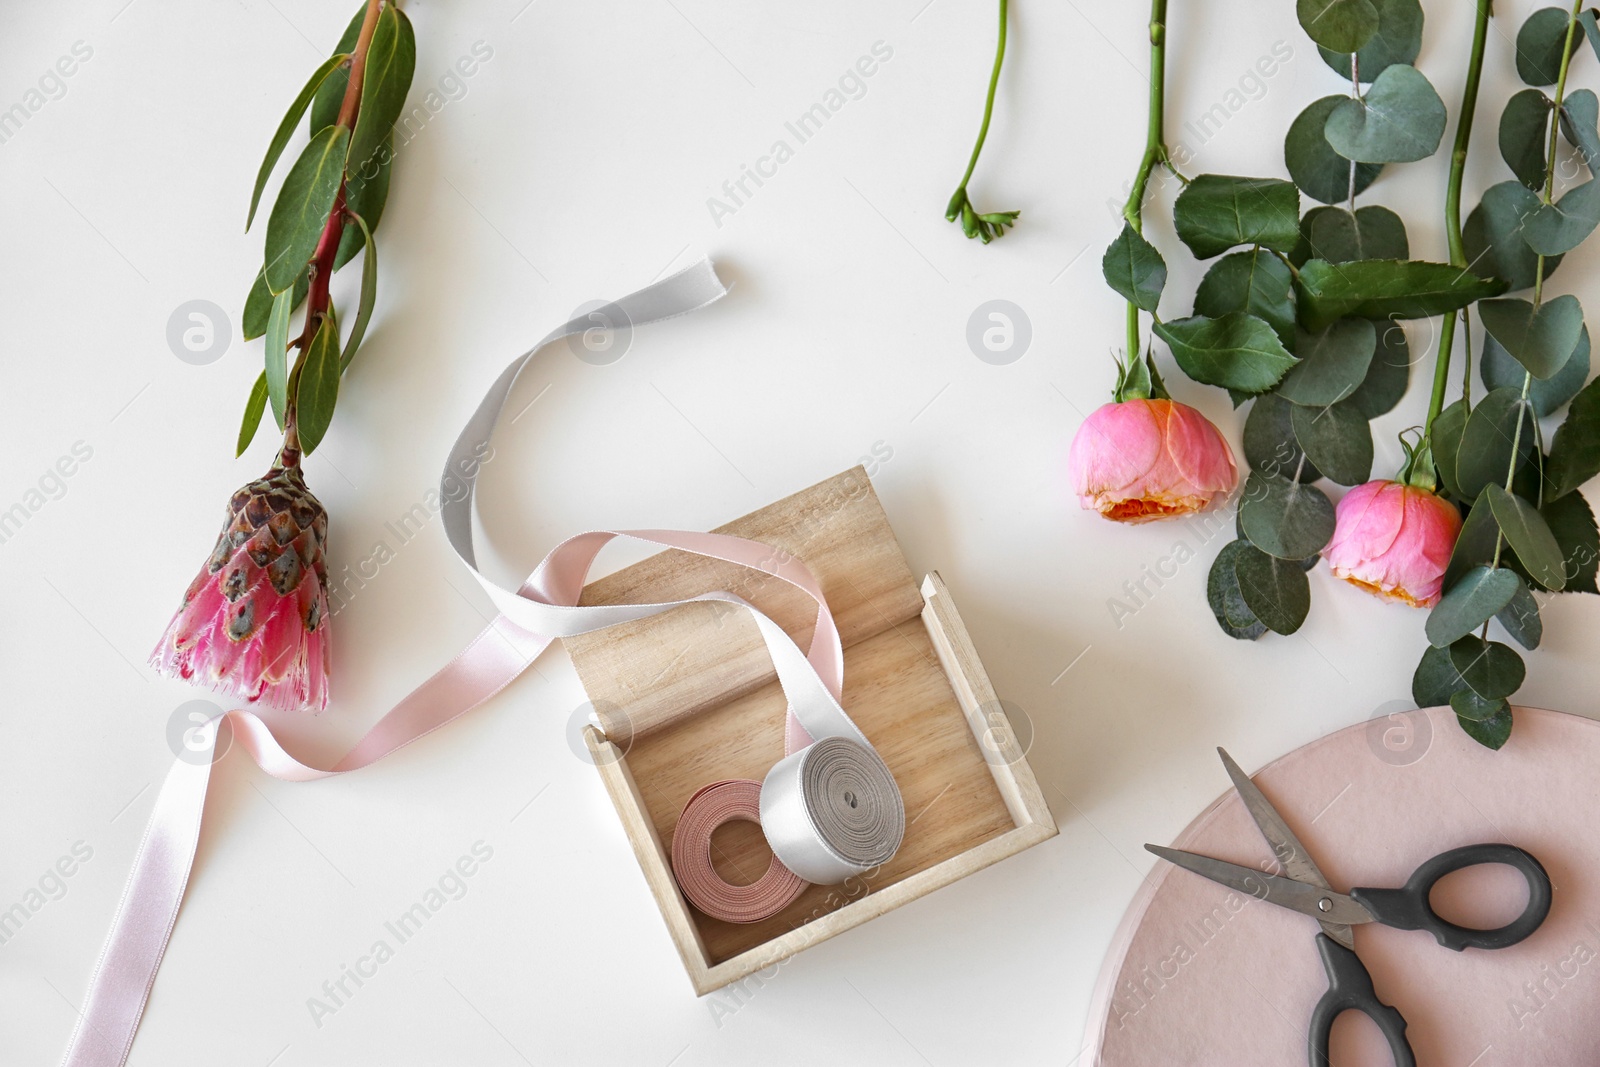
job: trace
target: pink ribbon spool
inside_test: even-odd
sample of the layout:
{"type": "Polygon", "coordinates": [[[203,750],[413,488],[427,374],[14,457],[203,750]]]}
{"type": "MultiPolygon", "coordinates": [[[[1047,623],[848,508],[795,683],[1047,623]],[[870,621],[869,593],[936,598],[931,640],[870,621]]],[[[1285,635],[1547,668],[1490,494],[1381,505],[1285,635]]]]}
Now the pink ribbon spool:
{"type": "Polygon", "coordinates": [[[754,923],[778,913],[795,900],[809,884],[787,868],[774,854],[764,875],[746,886],[728,883],[715,869],[711,856],[713,832],[727,823],[740,820],[760,825],[761,782],[747,779],[732,779],[714,783],[700,789],[689,799],[679,819],[672,839],[671,858],[674,874],[682,892],[693,905],[708,916],[731,923],[754,923]]]}

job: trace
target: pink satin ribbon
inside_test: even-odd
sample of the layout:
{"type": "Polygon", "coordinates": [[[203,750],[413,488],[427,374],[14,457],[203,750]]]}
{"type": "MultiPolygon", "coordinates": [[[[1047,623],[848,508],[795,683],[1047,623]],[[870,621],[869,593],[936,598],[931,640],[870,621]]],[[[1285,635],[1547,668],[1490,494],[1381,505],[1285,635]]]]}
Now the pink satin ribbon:
{"type": "MultiPolygon", "coordinates": [[[[453,659],[392,708],[332,768],[303,763],[285,750],[261,718],[245,710],[231,710],[211,723],[211,746],[225,718],[236,741],[265,773],[288,781],[310,781],[358,770],[423,737],[489,700],[533,663],[557,636],[587,632],[696,601],[719,600],[747,608],[762,628],[793,710],[811,707],[812,723],[821,722],[831,736],[848,736],[824,720],[839,704],[843,671],[842,646],[820,585],[803,565],[758,542],[716,534],[657,530],[589,532],[556,547],[513,595],[479,576],[471,548],[469,491],[467,545],[451,540],[501,607],[501,613],[453,659]],[[576,607],[593,561],[603,546],[620,535],[705,556],[768,573],[808,593],[818,604],[814,636],[804,658],[776,625],[733,594],[713,591],[687,600],[657,604],[576,607]],[[548,636],[536,634],[508,616],[508,611],[553,622],[548,636]]],[[[192,868],[213,763],[176,761],[163,783],[91,981],[85,1003],[63,1061],[64,1067],[120,1067],[126,1060],[177,916],[192,868]]],[[[703,262],[618,302],[635,326],[684,313],[719,299],[725,291],[708,262],[703,262]]],[[[558,328],[496,382],[501,403],[522,367],[546,344],[594,325],[586,317],[558,328]]],[[[477,428],[486,441],[498,416],[498,407],[484,426],[476,415],[462,441],[477,428]]],[[[808,746],[811,737],[796,720],[790,724],[790,740],[808,746]]],[[[459,513],[445,520],[460,533],[459,513]]]]}

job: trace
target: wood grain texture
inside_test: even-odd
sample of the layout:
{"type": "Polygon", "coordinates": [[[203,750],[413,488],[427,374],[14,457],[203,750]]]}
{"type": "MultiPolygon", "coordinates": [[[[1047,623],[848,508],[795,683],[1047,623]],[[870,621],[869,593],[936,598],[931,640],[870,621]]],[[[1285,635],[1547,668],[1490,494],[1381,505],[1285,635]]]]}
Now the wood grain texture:
{"type": "MultiPolygon", "coordinates": [[[[688,797],[709,782],[731,778],[760,779],[783,754],[785,702],[755,628],[719,629],[711,611],[676,612],[568,644],[579,674],[596,705],[609,700],[645,729],[585,730],[587,743],[697,993],[703,994],[765,969],[806,948],[1054,835],[1056,827],[947,590],[935,573],[917,588],[864,472],[858,468],[722,528],[722,532],[782,538],[785,552],[811,545],[806,561],[837,608],[845,651],[844,706],[888,764],[903,794],[908,827],[900,850],[888,864],[835,886],[810,886],[788,909],[757,924],[728,924],[699,913],[678,892],[669,861],[671,836],[688,797]],[[729,645],[735,632],[733,667],[715,655],[729,645]],[[700,679],[684,674],[687,660],[703,671],[700,679]],[[666,709],[673,699],[686,701],[694,710],[666,709]]],[[[669,551],[590,585],[584,602],[677,598],[728,585],[736,577],[669,551]]],[[[713,836],[714,862],[726,878],[743,883],[760,876],[771,854],[755,826],[732,825],[713,836]]],[[[776,619],[796,638],[810,637],[809,599],[798,595],[776,619]]],[[[760,576],[764,591],[735,590],[766,611],[775,581],[760,576]]]]}

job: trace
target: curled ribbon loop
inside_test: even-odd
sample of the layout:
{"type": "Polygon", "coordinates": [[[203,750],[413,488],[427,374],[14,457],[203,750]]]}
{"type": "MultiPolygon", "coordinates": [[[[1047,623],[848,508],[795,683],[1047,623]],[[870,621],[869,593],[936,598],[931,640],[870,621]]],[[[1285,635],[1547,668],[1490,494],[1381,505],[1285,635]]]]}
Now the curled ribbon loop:
{"type": "MultiPolygon", "coordinates": [[[[461,433],[444,470],[443,523],[449,541],[498,608],[500,614],[453,659],[389,710],[332,768],[304,764],[284,750],[265,722],[249,711],[231,710],[210,724],[212,745],[225,717],[237,745],[265,772],[286,781],[316,780],[366,767],[484,703],[529,667],[553,640],[648,617],[690,602],[722,601],[748,610],[762,635],[789,704],[788,751],[760,788],[756,812],[783,874],[816,882],[840,881],[887,859],[899,842],[904,825],[903,804],[890,772],[841,708],[843,650],[822,590],[807,568],[761,543],[724,535],[662,530],[604,531],[581,534],[558,545],[518,590],[503,589],[478,571],[472,533],[477,449],[490,438],[513,386],[526,366],[549,344],[592,327],[585,316],[560,326],[502,372],[461,433]],[[578,606],[589,571],[601,548],[620,535],[770,573],[808,593],[819,605],[812,642],[805,654],[777,624],[732,593],[713,591],[680,602],[578,606]],[[467,493],[450,492],[464,476],[467,493]]],[[[179,911],[193,864],[212,764],[176,760],[162,785],[63,1060],[63,1067],[123,1067],[179,911]]],[[[611,304],[635,326],[699,310],[727,294],[708,259],[611,304]]]]}

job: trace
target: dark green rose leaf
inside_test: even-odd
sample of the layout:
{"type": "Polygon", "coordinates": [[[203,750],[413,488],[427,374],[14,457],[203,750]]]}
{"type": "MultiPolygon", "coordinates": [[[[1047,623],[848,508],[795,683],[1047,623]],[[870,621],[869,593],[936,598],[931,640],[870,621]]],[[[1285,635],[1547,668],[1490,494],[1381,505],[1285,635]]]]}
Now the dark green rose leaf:
{"type": "Polygon", "coordinates": [[[1468,686],[1452,663],[1449,649],[1430,646],[1424,653],[1414,673],[1412,684],[1413,701],[1421,708],[1449,705],[1452,695],[1468,686]]]}
{"type": "Polygon", "coordinates": [[[1594,515],[1582,494],[1574,492],[1544,504],[1540,511],[1562,550],[1565,581],[1562,592],[1583,592],[1593,594],[1598,591],[1596,581],[1597,571],[1600,567],[1600,531],[1597,527],[1594,515]]]}
{"type": "Polygon", "coordinates": [[[1256,618],[1245,602],[1233,563],[1241,552],[1248,549],[1254,551],[1247,541],[1236,540],[1224,546],[1214,562],[1208,575],[1207,586],[1208,603],[1219,625],[1226,634],[1238,640],[1255,640],[1267,631],[1266,625],[1256,618]]]}
{"type": "Polygon", "coordinates": [[[1201,174],[1188,184],[1178,196],[1173,210],[1176,233],[1198,259],[1209,259],[1239,245],[1257,244],[1286,253],[1292,252],[1299,238],[1299,199],[1294,184],[1278,179],[1263,179],[1201,174]]]}
{"type": "Polygon", "coordinates": [[[1369,319],[1341,319],[1319,333],[1298,332],[1294,350],[1300,361],[1287,372],[1277,390],[1284,398],[1297,405],[1324,407],[1350,397],[1365,379],[1376,349],[1377,329],[1369,319]]]}
{"type": "Polygon", "coordinates": [[[1469,636],[1458,640],[1449,647],[1451,663],[1464,681],[1479,696],[1489,700],[1508,697],[1520,687],[1525,678],[1525,666],[1520,656],[1510,646],[1497,642],[1487,642],[1476,636],[1469,636]]]}
{"type": "Polygon", "coordinates": [[[340,377],[339,333],[336,320],[331,310],[322,321],[310,345],[305,362],[298,375],[296,397],[298,433],[303,454],[309,456],[322,441],[330,424],[337,401],[340,377]]]}
{"type": "Polygon", "coordinates": [[[1307,330],[1318,331],[1346,316],[1385,320],[1432,317],[1452,311],[1505,291],[1504,281],[1481,278],[1459,267],[1418,261],[1369,260],[1338,264],[1312,259],[1302,267],[1297,281],[1299,318],[1307,330]]]}
{"type": "Polygon", "coordinates": [[[1324,407],[1303,407],[1296,404],[1291,410],[1291,420],[1296,439],[1310,461],[1330,480],[1343,485],[1356,485],[1369,480],[1373,458],[1373,443],[1370,425],[1363,414],[1346,402],[1324,407]]]}
{"type": "MultiPolygon", "coordinates": [[[[264,335],[275,297],[267,285],[264,272],[257,274],[246,301],[242,317],[242,331],[245,341],[264,335]]],[[[310,279],[309,270],[305,270],[295,284],[291,310],[299,307],[308,292],[310,279]]]]}
{"type": "Polygon", "coordinates": [[[1519,575],[1517,579],[1516,590],[1509,602],[1495,617],[1510,636],[1526,649],[1535,650],[1542,640],[1542,622],[1536,599],[1519,575]]]}
{"type": "Polygon", "coordinates": [[[1261,394],[1256,398],[1246,419],[1243,431],[1243,451],[1250,468],[1271,475],[1280,475],[1304,482],[1316,481],[1321,475],[1312,464],[1302,462],[1304,455],[1295,440],[1291,420],[1291,404],[1275,392],[1261,394]]]}
{"type": "MultiPolygon", "coordinates": [[[[1526,238],[1527,224],[1541,208],[1539,197],[1515,180],[1497,184],[1486,191],[1480,204],[1468,217],[1463,233],[1466,255],[1476,271],[1502,279],[1512,291],[1526,289],[1535,285],[1538,256],[1528,245],[1526,238]]],[[[1555,256],[1544,261],[1544,275],[1547,280],[1562,260],[1555,256]]]]}
{"type": "Polygon", "coordinates": [[[1159,323],[1152,328],[1169,345],[1179,366],[1194,380],[1247,394],[1260,393],[1272,388],[1295,362],[1269,324],[1261,319],[1244,313],[1231,313],[1215,320],[1201,316],[1159,323]]]}
{"type": "Polygon", "coordinates": [[[265,274],[268,287],[275,295],[290,289],[311,259],[335,201],[342,178],[342,166],[351,131],[339,126],[330,126],[314,136],[288,173],[268,220],[265,243],[265,274]]]}
{"type": "Polygon", "coordinates": [[[1567,192],[1554,203],[1541,205],[1524,226],[1524,240],[1535,253],[1546,257],[1560,255],[1570,251],[1588,237],[1600,223],[1600,180],[1592,179],[1567,192]]]}
{"type": "MultiPolygon", "coordinates": [[[[1526,84],[1533,86],[1553,86],[1558,80],[1569,37],[1569,13],[1561,8],[1547,7],[1534,12],[1522,25],[1516,37],[1516,66],[1519,75],[1526,84]]],[[[1583,34],[1575,29],[1571,35],[1570,47],[1574,52],[1583,39],[1583,34]]]]}
{"type": "MultiPolygon", "coordinates": [[[[1513,724],[1513,713],[1508,703],[1502,699],[1497,703],[1498,709],[1487,718],[1475,719],[1463,714],[1453,698],[1451,704],[1458,714],[1458,722],[1465,733],[1482,746],[1497,751],[1509,740],[1513,724]]],[[[1468,699],[1463,697],[1463,707],[1468,699]]]]}
{"type": "Polygon", "coordinates": [[[264,370],[254,384],[248,399],[236,445],[236,457],[241,456],[251,443],[256,433],[267,403],[267,382],[264,370]]]}
{"type": "Polygon", "coordinates": [[[1536,309],[1530,301],[1514,298],[1491,299],[1479,303],[1479,314],[1487,332],[1519,363],[1537,379],[1546,380],[1556,376],[1574,353],[1584,332],[1583,311],[1576,297],[1566,294],[1545,302],[1536,309]]]}
{"type": "Polygon", "coordinates": [[[1525,569],[1539,584],[1552,591],[1559,591],[1565,583],[1565,571],[1562,550],[1541,514],[1531,503],[1495,484],[1491,484],[1484,489],[1486,499],[1503,534],[1525,569]]]}
{"type": "Polygon", "coordinates": [[[1546,469],[1547,499],[1556,499],[1573,492],[1600,472],[1600,378],[1580,390],[1573,400],[1567,417],[1555,432],[1546,469]]]}
{"type": "Polygon", "coordinates": [[[1502,157],[1519,180],[1531,190],[1538,191],[1543,188],[1548,172],[1547,140],[1549,123],[1554,106],[1553,102],[1541,89],[1529,88],[1514,94],[1508,102],[1500,120],[1498,141],[1502,157]]]}
{"type": "Polygon", "coordinates": [[[1334,506],[1327,496],[1315,487],[1291,481],[1288,477],[1252,472],[1247,479],[1239,506],[1238,520],[1242,531],[1253,545],[1265,552],[1280,559],[1299,560],[1321,552],[1332,536],[1335,523],[1334,506]]]}
{"type": "Polygon", "coordinates": [[[1373,0],[1296,0],[1296,13],[1301,26],[1317,45],[1337,53],[1355,53],[1367,45],[1380,30],[1379,10],[1373,0]]]}
{"type": "Polygon", "coordinates": [[[1348,100],[1346,96],[1332,95],[1317,100],[1303,110],[1292,124],[1286,136],[1284,152],[1286,166],[1295,184],[1308,196],[1325,204],[1335,204],[1367,189],[1382,171],[1382,164],[1353,163],[1337,153],[1327,141],[1325,130],[1328,118],[1336,108],[1348,100]],[[1352,189],[1352,166],[1354,170],[1354,184],[1352,189]]]}
{"type": "Polygon", "coordinates": [[[332,70],[348,60],[349,55],[336,53],[319,66],[293,102],[274,134],[257,176],[250,203],[246,226],[247,232],[251,225],[267,180],[301,117],[305,112],[317,90],[332,70]]]}
{"type": "Polygon", "coordinates": [[[287,381],[288,375],[287,354],[289,323],[292,312],[293,290],[286,290],[277,295],[272,306],[265,335],[265,377],[274,418],[280,430],[284,427],[284,417],[287,405],[287,381]]]}
{"type": "Polygon", "coordinates": [[[1458,456],[1459,448],[1469,414],[1469,410],[1463,401],[1458,400],[1445,407],[1435,421],[1432,433],[1432,455],[1443,486],[1450,495],[1461,500],[1474,499],[1461,492],[1458,476],[1458,456]]]}
{"type": "Polygon", "coordinates": [[[1378,325],[1376,350],[1366,375],[1359,387],[1348,399],[1349,404],[1370,420],[1390,412],[1401,400],[1409,384],[1410,352],[1404,328],[1397,322],[1378,325]]]}
{"type": "MultiPolygon", "coordinates": [[[[1420,54],[1424,16],[1419,0],[1372,0],[1379,16],[1378,32],[1358,51],[1356,67],[1362,82],[1370,82],[1391,64],[1412,64],[1420,54]]],[[[1344,78],[1349,79],[1352,75],[1350,52],[1335,52],[1319,45],[1319,52],[1326,63],[1344,78]]]]}
{"type": "Polygon", "coordinates": [[[1519,454],[1518,467],[1532,457],[1535,446],[1535,436],[1530,405],[1522,401],[1517,390],[1506,389],[1492,391],[1473,408],[1465,423],[1457,453],[1456,478],[1462,499],[1476,499],[1488,484],[1505,482],[1511,464],[1513,443],[1517,441],[1519,454]],[[1520,438],[1518,434],[1518,420],[1522,422],[1520,438]]]}
{"type": "Polygon", "coordinates": [[[1600,99],[1590,89],[1581,89],[1568,93],[1563,103],[1560,120],[1563,137],[1578,150],[1592,173],[1600,166],[1600,131],[1596,131],[1600,123],[1600,99]]]}
{"type": "Polygon", "coordinates": [[[1303,623],[1310,609],[1309,580],[1299,561],[1278,559],[1263,552],[1252,545],[1246,545],[1235,555],[1234,566],[1237,582],[1245,602],[1253,615],[1271,630],[1280,634],[1293,634],[1303,623]]]}
{"type": "Polygon", "coordinates": [[[1408,259],[1409,247],[1405,226],[1398,215],[1386,207],[1370,205],[1359,209],[1353,214],[1341,207],[1320,206],[1309,211],[1302,221],[1302,240],[1292,258],[1298,267],[1311,259],[1320,259],[1334,264],[1369,259],[1408,259]]]}
{"type": "Polygon", "coordinates": [[[1428,639],[1435,647],[1446,648],[1457,640],[1474,632],[1509,605],[1522,585],[1516,574],[1507,569],[1476,566],[1452,585],[1429,614],[1425,628],[1428,639]]]}
{"type": "Polygon", "coordinates": [[[1207,272],[1196,292],[1194,306],[1195,315],[1217,318],[1240,311],[1253,315],[1268,323],[1286,347],[1294,342],[1295,316],[1292,293],[1292,277],[1287,266],[1270,252],[1253,249],[1227,255],[1218,260],[1207,272]]]}
{"type": "MultiPolygon", "coordinates": [[[[1589,377],[1591,346],[1586,326],[1580,333],[1577,345],[1569,359],[1555,375],[1547,380],[1534,379],[1530,385],[1529,398],[1538,417],[1548,416],[1575,397],[1589,377]]],[[[1490,335],[1486,335],[1479,369],[1483,383],[1488,389],[1509,388],[1521,391],[1526,369],[1518,362],[1490,335]]]]}
{"type": "Polygon", "coordinates": [[[1395,64],[1382,71],[1363,98],[1348,98],[1332,111],[1323,130],[1333,151],[1356,162],[1379,163],[1416,161],[1432,155],[1440,145],[1448,118],[1445,105],[1425,76],[1409,65],[1395,64]]]}
{"type": "Polygon", "coordinates": [[[1126,221],[1118,236],[1107,249],[1102,260],[1102,272],[1109,286],[1126,300],[1148,313],[1156,311],[1167,277],[1167,267],[1159,252],[1126,221]]]}
{"type": "Polygon", "coordinates": [[[409,19],[395,4],[385,4],[370,44],[362,87],[360,105],[349,147],[350,170],[355,170],[375,154],[390,136],[390,131],[400,115],[412,80],[415,64],[415,40],[409,19]]]}

